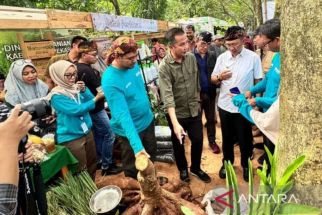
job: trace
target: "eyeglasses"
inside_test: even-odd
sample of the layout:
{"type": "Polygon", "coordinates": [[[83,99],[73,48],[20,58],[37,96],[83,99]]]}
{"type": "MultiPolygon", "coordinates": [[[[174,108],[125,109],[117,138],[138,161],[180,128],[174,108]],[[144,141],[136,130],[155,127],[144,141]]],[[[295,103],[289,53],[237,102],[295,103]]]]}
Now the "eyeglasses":
{"type": "Polygon", "coordinates": [[[74,73],[69,73],[63,75],[68,79],[75,78],[77,77],[77,73],[76,72],[74,73]]]}
{"type": "Polygon", "coordinates": [[[269,40],[265,43],[261,46],[264,47],[269,44],[276,39],[271,39],[269,40]]]}

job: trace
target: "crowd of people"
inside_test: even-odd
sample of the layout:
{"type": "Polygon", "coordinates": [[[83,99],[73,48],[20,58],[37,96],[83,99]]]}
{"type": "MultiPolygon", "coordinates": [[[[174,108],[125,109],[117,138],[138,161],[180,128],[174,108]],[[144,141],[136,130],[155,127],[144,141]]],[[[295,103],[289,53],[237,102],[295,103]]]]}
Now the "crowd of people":
{"type": "MultiPolygon", "coordinates": [[[[253,37],[254,45],[247,36],[244,28],[237,26],[229,27],[223,36],[213,35],[209,32],[196,33],[193,25],[189,25],[184,28],[171,28],[165,35],[166,45],[161,44],[157,39],[153,39],[152,57],[154,62],[158,67],[159,89],[170,130],[175,159],[180,179],[186,182],[190,181],[189,172],[208,184],[212,179],[201,167],[201,163],[204,138],[203,132],[202,115],[204,111],[206,121],[205,125],[209,147],[214,154],[224,153],[222,162],[229,161],[234,164],[234,144],[239,144],[244,181],[248,181],[248,161],[253,156],[253,145],[252,124],[256,125],[264,134],[264,143],[273,154],[278,132],[278,101],[280,78],[280,21],[273,18],[257,28],[253,37]],[[186,137],[191,141],[191,163],[189,167],[185,154],[186,137]],[[222,135],[222,149],[216,142],[216,124],[220,120],[222,135]],[[251,50],[255,45],[260,51],[251,50]],[[215,115],[219,112],[219,120],[215,115]]],[[[66,146],[79,161],[79,171],[86,170],[94,177],[98,167],[103,175],[117,174],[124,170],[125,176],[136,179],[135,157],[144,153],[154,162],[156,153],[156,143],[154,123],[154,117],[146,89],[138,63],[138,44],[131,38],[122,36],[113,41],[105,56],[102,72],[97,69],[98,52],[96,43],[78,35],[71,42],[71,48],[68,53],[51,57],[48,65],[45,82],[39,79],[36,68],[30,60],[20,59],[12,63],[4,83],[5,103],[11,108],[15,107],[7,120],[0,124],[1,133],[10,136],[1,139],[0,147],[1,161],[5,161],[6,155],[10,161],[1,162],[0,190],[9,190],[1,193],[2,198],[12,203],[16,191],[17,181],[16,175],[18,162],[17,149],[18,142],[34,124],[29,114],[25,112],[19,116],[20,104],[37,99],[48,100],[53,110],[52,117],[41,120],[48,124],[55,124],[56,144],[66,146]],[[113,156],[113,147],[116,135],[120,138],[122,168],[116,165],[113,156]],[[106,112],[106,102],[111,112],[111,119],[106,112]],[[13,173],[7,175],[2,172],[13,173]]],[[[218,168],[220,179],[226,178],[225,165],[218,168]]],[[[14,206],[8,203],[9,208],[5,214],[13,214],[14,206]]],[[[0,203],[0,212],[4,211],[4,205],[0,203]]],[[[263,160],[268,160],[267,155],[263,154],[263,160]]]]}

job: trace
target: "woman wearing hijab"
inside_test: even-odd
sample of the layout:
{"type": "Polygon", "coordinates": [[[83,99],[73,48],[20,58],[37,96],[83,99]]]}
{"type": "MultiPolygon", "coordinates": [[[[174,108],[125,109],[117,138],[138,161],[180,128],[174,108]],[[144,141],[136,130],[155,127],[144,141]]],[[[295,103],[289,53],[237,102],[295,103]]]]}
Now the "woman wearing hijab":
{"type": "Polygon", "coordinates": [[[95,144],[91,130],[92,126],[92,122],[90,116],[89,111],[95,109],[95,103],[104,97],[104,94],[98,93],[95,98],[91,93],[88,88],[85,87],[84,82],[80,81],[75,84],[77,73],[75,65],[65,60],[61,60],[52,64],[49,68],[51,78],[57,86],[53,88],[49,96],[51,99],[51,104],[57,115],[57,143],[66,146],[79,161],[79,171],[87,169],[93,178],[96,170],[96,155],[95,144]]]}
{"type": "Polygon", "coordinates": [[[6,94],[5,95],[5,99],[6,103],[12,106],[26,102],[36,99],[42,98],[46,96],[48,92],[48,86],[42,81],[38,78],[38,74],[35,67],[30,60],[19,59],[12,63],[10,67],[9,72],[5,81],[4,85],[6,94]]]}
{"type": "Polygon", "coordinates": [[[166,49],[165,45],[161,44],[159,44],[159,46],[157,50],[156,51],[156,58],[154,62],[155,66],[158,67],[158,66],[162,60],[166,55],[166,49]]]}

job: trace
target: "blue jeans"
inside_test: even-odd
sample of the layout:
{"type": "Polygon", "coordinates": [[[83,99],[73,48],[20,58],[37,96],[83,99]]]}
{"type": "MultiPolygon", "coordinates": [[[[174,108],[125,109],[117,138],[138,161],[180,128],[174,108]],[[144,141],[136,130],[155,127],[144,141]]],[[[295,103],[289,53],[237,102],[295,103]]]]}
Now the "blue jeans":
{"type": "Polygon", "coordinates": [[[90,114],[93,122],[93,128],[94,138],[96,145],[97,159],[102,162],[102,169],[106,169],[112,164],[113,150],[113,145],[115,137],[115,136],[111,129],[108,116],[104,109],[94,114],[90,114]]]}

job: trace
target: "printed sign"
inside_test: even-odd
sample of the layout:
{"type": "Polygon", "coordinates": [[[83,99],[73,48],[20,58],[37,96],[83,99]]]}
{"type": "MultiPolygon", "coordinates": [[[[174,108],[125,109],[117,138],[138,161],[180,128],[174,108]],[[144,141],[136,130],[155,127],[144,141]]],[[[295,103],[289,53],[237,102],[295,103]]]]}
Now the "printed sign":
{"type": "Polygon", "coordinates": [[[158,32],[158,24],[156,20],[138,18],[122,16],[110,15],[106,14],[92,13],[92,18],[93,24],[95,31],[135,31],[154,32],[158,32]]]}
{"type": "MultiPolygon", "coordinates": [[[[69,51],[71,45],[70,41],[73,36],[78,35],[83,35],[83,30],[79,30],[77,29],[73,30],[65,29],[59,29],[55,30],[50,30],[53,36],[53,43],[48,44],[42,40],[41,35],[47,32],[36,30],[25,30],[21,31],[7,30],[0,30],[0,69],[1,73],[7,74],[11,63],[16,60],[23,58],[22,49],[18,41],[17,34],[18,32],[22,32],[27,41],[40,41],[42,42],[30,42],[26,42],[30,48],[29,54],[33,54],[27,58],[41,58],[39,57],[47,58],[55,54],[60,54],[65,53],[69,51]],[[30,46],[30,44],[34,44],[30,46]]],[[[37,64],[43,65],[36,68],[43,68],[46,62],[42,61],[38,62],[37,60],[37,64]]],[[[43,69],[40,69],[40,74],[43,69]]]]}
{"type": "Polygon", "coordinates": [[[26,47],[25,54],[26,54],[25,57],[27,59],[34,59],[45,58],[49,58],[54,55],[55,55],[56,51],[54,47],[54,45],[53,41],[42,41],[38,42],[28,42],[24,43],[25,47],[26,47]]]}

